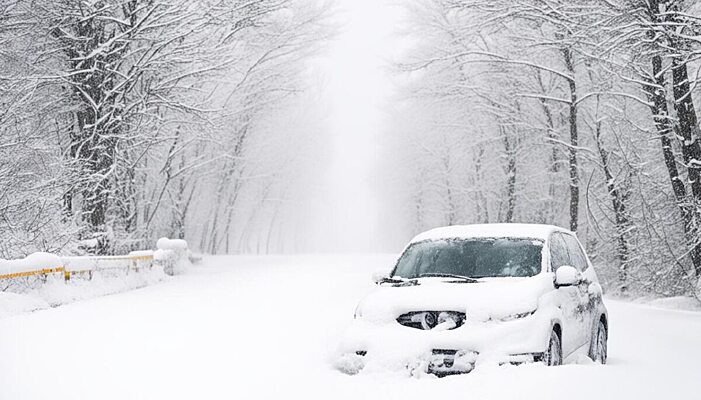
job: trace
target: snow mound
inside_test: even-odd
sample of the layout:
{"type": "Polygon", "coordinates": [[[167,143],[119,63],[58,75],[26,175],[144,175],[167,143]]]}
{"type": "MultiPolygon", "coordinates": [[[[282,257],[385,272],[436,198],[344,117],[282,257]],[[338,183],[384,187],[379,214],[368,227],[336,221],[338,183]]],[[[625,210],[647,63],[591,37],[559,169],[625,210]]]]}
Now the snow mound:
{"type": "Polygon", "coordinates": [[[192,264],[190,260],[190,253],[187,242],[181,239],[169,239],[164,237],[157,240],[157,250],[153,253],[154,261],[158,265],[162,266],[166,274],[171,275],[183,274],[192,264]]]}

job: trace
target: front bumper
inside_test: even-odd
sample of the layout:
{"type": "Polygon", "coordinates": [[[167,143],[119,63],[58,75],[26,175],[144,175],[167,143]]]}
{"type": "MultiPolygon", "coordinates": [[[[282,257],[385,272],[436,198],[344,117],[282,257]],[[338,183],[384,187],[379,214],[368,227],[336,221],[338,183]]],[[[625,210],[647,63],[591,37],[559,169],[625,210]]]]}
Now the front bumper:
{"type": "Polygon", "coordinates": [[[475,352],[462,350],[438,349],[433,349],[430,360],[427,366],[427,372],[438,376],[442,376],[465,373],[471,372],[474,369],[477,358],[479,354],[475,352]]]}
{"type": "MultiPolygon", "coordinates": [[[[418,370],[441,377],[468,373],[475,369],[475,366],[479,357],[479,353],[467,350],[443,349],[433,349],[430,355],[418,359],[417,362],[408,363],[405,367],[414,374],[418,370]]],[[[514,354],[504,356],[498,363],[501,365],[507,364],[516,365],[527,363],[538,362],[542,360],[543,353],[528,353],[526,354],[514,354]]],[[[364,366],[368,355],[366,351],[357,351],[353,356],[353,360],[351,366],[347,365],[341,369],[350,374],[358,373],[364,366]]]]}
{"type": "Polygon", "coordinates": [[[381,364],[385,368],[407,367],[411,370],[418,369],[440,376],[470,372],[480,363],[503,364],[518,364],[540,361],[548,340],[550,323],[534,314],[521,319],[507,322],[479,322],[473,321],[453,330],[439,331],[427,331],[406,327],[396,323],[382,323],[378,324],[362,320],[355,320],[341,343],[341,354],[350,354],[361,369],[369,363],[381,364]]]}

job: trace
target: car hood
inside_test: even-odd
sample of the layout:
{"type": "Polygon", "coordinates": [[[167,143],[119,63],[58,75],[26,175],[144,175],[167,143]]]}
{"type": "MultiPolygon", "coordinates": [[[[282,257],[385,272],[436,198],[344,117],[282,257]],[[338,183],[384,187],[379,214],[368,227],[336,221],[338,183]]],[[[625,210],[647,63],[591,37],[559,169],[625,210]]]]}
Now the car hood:
{"type": "Polygon", "coordinates": [[[548,291],[553,290],[553,275],[548,273],[526,278],[485,278],[476,283],[449,283],[446,278],[425,278],[420,280],[420,284],[415,286],[398,286],[382,285],[363,299],[358,306],[357,315],[362,319],[375,322],[394,322],[399,315],[414,311],[455,311],[466,312],[468,320],[486,321],[493,319],[500,319],[515,314],[535,311],[541,296],[548,291]]]}

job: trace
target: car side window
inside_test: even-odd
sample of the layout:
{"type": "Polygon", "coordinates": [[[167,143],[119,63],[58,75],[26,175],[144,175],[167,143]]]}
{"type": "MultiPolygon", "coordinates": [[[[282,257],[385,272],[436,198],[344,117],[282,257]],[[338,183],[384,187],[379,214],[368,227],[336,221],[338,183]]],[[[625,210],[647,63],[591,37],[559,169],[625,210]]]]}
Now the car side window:
{"type": "Polygon", "coordinates": [[[578,240],[573,236],[566,234],[563,235],[570,257],[571,265],[581,272],[585,271],[587,269],[588,265],[586,257],[582,250],[578,240]]]}
{"type": "Polygon", "coordinates": [[[560,266],[566,265],[570,265],[569,255],[568,253],[566,244],[559,233],[555,233],[551,235],[550,242],[550,259],[551,269],[554,273],[560,266]]]}

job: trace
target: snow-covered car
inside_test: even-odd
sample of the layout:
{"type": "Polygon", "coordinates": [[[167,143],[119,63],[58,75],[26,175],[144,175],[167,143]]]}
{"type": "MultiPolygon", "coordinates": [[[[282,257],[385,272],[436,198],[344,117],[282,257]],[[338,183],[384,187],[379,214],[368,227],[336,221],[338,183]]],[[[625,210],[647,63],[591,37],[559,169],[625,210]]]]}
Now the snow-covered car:
{"type": "Polygon", "coordinates": [[[379,286],[358,304],[353,321],[341,342],[339,368],[349,373],[355,373],[372,361],[401,365],[439,375],[469,372],[482,362],[509,363],[543,362],[547,365],[557,365],[586,356],[599,363],[606,363],[607,353],[608,317],[597,275],[575,234],[559,227],[533,224],[484,224],[439,228],[417,235],[404,250],[390,274],[380,274],[373,277],[379,286]]]}

